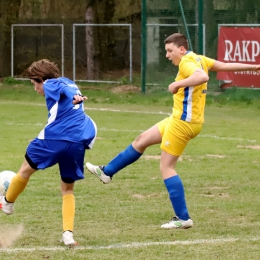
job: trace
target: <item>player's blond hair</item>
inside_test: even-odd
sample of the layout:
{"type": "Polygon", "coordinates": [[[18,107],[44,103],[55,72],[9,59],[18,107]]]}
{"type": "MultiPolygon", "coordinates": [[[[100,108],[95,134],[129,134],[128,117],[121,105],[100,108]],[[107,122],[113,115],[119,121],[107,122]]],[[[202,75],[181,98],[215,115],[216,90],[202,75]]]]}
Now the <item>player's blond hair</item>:
{"type": "Polygon", "coordinates": [[[43,59],[33,62],[27,70],[28,77],[32,79],[39,79],[43,80],[43,81],[47,79],[58,78],[60,75],[58,67],[55,63],[50,61],[47,59],[43,59]]]}
{"type": "Polygon", "coordinates": [[[178,47],[179,47],[183,46],[187,51],[189,49],[188,45],[188,41],[186,37],[183,34],[179,33],[175,33],[171,35],[166,38],[164,42],[166,44],[172,43],[178,47]]]}

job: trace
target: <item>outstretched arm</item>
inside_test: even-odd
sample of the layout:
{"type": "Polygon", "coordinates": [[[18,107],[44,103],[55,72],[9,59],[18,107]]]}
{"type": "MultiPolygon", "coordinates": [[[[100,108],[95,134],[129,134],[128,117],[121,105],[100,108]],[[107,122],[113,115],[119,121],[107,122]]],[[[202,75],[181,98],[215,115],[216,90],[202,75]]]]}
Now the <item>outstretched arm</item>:
{"type": "Polygon", "coordinates": [[[260,64],[253,64],[235,63],[226,63],[218,61],[216,61],[210,70],[211,71],[256,71],[259,75],[260,73],[260,64]]]}

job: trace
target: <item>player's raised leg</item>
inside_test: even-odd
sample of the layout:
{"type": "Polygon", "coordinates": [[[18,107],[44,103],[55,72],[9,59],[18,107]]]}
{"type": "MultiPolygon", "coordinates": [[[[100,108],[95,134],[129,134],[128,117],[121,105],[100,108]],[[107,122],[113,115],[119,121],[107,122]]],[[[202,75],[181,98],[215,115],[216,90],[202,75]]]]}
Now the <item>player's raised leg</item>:
{"type": "Polygon", "coordinates": [[[36,170],[32,168],[29,164],[27,160],[24,160],[24,161],[18,173],[14,176],[5,196],[5,197],[2,198],[2,211],[8,215],[13,213],[14,209],[14,203],[18,196],[22,193],[26,186],[28,182],[30,177],[36,170]]]}
{"type": "Polygon", "coordinates": [[[139,135],[125,150],[121,152],[115,157],[105,166],[100,166],[94,165],[88,162],[86,163],[86,167],[91,173],[97,177],[104,183],[109,183],[114,175],[115,174],[122,169],[138,160],[142,155],[146,148],[152,145],[161,143],[162,138],[159,129],[158,124],[155,125],[139,135]]]}

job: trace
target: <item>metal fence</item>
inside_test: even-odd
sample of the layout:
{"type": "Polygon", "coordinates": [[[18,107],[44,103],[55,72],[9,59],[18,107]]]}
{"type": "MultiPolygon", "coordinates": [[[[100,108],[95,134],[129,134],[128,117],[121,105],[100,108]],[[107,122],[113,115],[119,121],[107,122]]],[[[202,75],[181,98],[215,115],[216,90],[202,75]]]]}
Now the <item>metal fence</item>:
{"type": "Polygon", "coordinates": [[[29,64],[33,62],[36,59],[45,58],[53,56],[54,61],[60,60],[61,74],[63,77],[64,73],[64,24],[12,24],[11,27],[11,77],[18,79],[24,79],[24,73],[29,64]],[[57,44],[54,45],[52,49],[50,45],[54,40],[55,43],[60,42],[57,48],[57,44]],[[53,27],[60,27],[60,31],[53,31],[53,27]],[[48,30],[43,30],[44,27],[48,30]],[[49,36],[52,39],[48,39],[49,36]]]}
{"type": "MultiPolygon", "coordinates": [[[[88,24],[73,24],[73,80],[76,81],[94,82],[115,83],[120,82],[120,78],[127,76],[125,74],[119,73],[128,67],[129,73],[128,77],[130,82],[132,82],[132,24],[92,24],[86,23],[88,24]],[[82,44],[82,38],[79,36],[83,34],[81,28],[85,29],[89,28],[91,33],[91,37],[86,33],[86,38],[92,38],[94,42],[98,34],[102,34],[101,29],[102,28],[113,29],[114,41],[113,39],[114,46],[109,51],[108,48],[102,48],[102,39],[101,39],[99,48],[99,52],[104,52],[102,60],[109,62],[108,66],[102,74],[101,72],[102,68],[98,65],[99,61],[98,59],[95,63],[95,56],[97,51],[97,47],[94,48],[94,54],[90,58],[87,50],[86,52],[86,47],[89,43],[82,44]],[[94,62],[94,70],[93,77],[89,77],[87,71],[88,63],[87,61],[91,58],[94,62]],[[111,64],[117,64],[111,60],[114,59],[120,59],[124,61],[123,63],[124,65],[117,68],[119,66],[111,67],[111,64]],[[117,77],[115,73],[110,74],[111,71],[116,71],[119,70],[117,77]],[[83,68],[83,72],[76,73],[83,68]],[[94,31],[96,29],[100,29],[98,30],[94,31]],[[76,75],[81,74],[78,76],[76,75]]],[[[103,39],[105,44],[106,38],[103,39]]],[[[122,64],[121,62],[117,62],[118,64],[122,64]]]]}
{"type": "Polygon", "coordinates": [[[26,79],[26,69],[33,61],[44,58],[50,59],[56,62],[61,67],[61,74],[63,77],[65,69],[67,73],[72,67],[72,79],[76,81],[114,83],[123,81],[132,82],[133,73],[132,58],[133,53],[132,34],[132,24],[73,24],[72,31],[64,35],[64,24],[12,24],[11,29],[11,77],[18,79],[26,79]],[[91,58],[87,48],[91,37],[87,35],[86,28],[90,28],[93,32],[92,39],[94,46],[93,55],[91,58]],[[65,58],[65,51],[67,52],[66,57],[70,55],[67,47],[64,51],[65,44],[69,47],[72,40],[72,58],[65,58]],[[90,68],[88,61],[92,58],[94,74],[90,75],[88,73],[90,68]],[[60,27],[60,31],[52,29],[54,27],[60,27]],[[108,43],[108,37],[112,38],[108,43]]]}

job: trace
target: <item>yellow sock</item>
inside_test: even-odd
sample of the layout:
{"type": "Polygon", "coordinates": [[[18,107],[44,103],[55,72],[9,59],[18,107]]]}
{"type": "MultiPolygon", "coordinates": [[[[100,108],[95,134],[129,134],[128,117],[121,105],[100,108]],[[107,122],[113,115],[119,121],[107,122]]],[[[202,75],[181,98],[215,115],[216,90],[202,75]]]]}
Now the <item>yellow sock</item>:
{"type": "Polygon", "coordinates": [[[8,189],[5,197],[8,202],[15,202],[15,201],[20,194],[22,193],[26,186],[29,180],[30,179],[25,179],[20,176],[18,172],[13,178],[8,189]]]}
{"type": "Polygon", "coordinates": [[[62,209],[63,227],[63,231],[64,231],[68,230],[73,231],[74,227],[75,207],[75,198],[73,194],[67,194],[63,196],[62,201],[62,209]]]}

